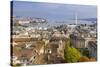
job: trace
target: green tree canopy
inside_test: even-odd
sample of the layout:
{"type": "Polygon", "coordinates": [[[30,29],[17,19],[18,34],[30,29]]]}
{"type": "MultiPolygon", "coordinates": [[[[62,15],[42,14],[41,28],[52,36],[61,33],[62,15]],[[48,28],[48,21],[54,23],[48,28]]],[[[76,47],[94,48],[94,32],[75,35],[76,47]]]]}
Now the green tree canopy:
{"type": "Polygon", "coordinates": [[[64,57],[66,61],[66,62],[70,63],[73,62],[77,62],[80,58],[81,56],[80,52],[76,49],[74,47],[70,46],[70,41],[67,41],[65,45],[64,53],[64,57]]]}

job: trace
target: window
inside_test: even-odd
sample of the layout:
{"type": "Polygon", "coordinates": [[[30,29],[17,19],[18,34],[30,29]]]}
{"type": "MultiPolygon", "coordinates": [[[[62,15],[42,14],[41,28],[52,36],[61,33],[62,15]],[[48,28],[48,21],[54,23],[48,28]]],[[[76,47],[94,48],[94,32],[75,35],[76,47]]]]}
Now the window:
{"type": "Polygon", "coordinates": [[[51,50],[49,49],[48,48],[48,53],[52,54],[51,53],[51,50]]]}

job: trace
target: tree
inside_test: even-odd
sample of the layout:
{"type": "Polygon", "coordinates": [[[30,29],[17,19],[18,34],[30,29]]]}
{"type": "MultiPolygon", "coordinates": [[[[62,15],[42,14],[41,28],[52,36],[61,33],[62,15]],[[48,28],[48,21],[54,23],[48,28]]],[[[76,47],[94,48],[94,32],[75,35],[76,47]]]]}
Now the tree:
{"type": "Polygon", "coordinates": [[[90,58],[89,62],[90,61],[96,61],[96,58],[90,58]]]}
{"type": "Polygon", "coordinates": [[[69,63],[74,62],[76,62],[80,59],[81,55],[79,51],[73,47],[71,46],[70,48],[70,41],[67,41],[65,45],[64,54],[65,61],[69,63]]]}
{"type": "Polygon", "coordinates": [[[87,48],[81,48],[77,49],[79,50],[82,55],[82,56],[86,56],[89,57],[89,52],[87,48]]]}
{"type": "Polygon", "coordinates": [[[82,56],[86,56],[89,57],[89,53],[88,49],[84,49],[82,53],[84,55],[82,56]]]}
{"type": "Polygon", "coordinates": [[[19,26],[21,25],[17,22],[13,24],[15,25],[13,26],[19,26]]]}
{"type": "Polygon", "coordinates": [[[80,62],[87,62],[92,61],[96,61],[96,59],[94,58],[89,58],[85,56],[84,56],[80,58],[79,61],[80,62]]]}
{"type": "Polygon", "coordinates": [[[84,56],[80,58],[79,61],[80,62],[84,62],[89,61],[89,58],[85,56],[84,56]]]}

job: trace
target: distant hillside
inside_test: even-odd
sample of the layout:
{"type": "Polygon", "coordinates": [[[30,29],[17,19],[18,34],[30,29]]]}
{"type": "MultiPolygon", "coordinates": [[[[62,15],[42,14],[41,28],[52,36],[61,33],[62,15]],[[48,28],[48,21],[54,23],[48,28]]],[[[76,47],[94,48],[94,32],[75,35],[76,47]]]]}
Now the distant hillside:
{"type": "Polygon", "coordinates": [[[79,20],[91,21],[97,21],[97,18],[89,18],[85,19],[81,19],[79,20]]]}

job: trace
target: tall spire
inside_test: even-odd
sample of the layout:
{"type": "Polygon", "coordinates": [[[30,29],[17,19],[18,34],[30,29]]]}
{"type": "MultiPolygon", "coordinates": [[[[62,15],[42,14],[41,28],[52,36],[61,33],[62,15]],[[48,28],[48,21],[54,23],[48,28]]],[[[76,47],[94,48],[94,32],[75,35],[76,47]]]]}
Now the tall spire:
{"type": "Polygon", "coordinates": [[[77,26],[77,12],[75,15],[75,23],[77,26]]]}

